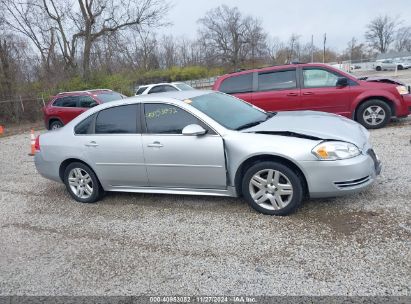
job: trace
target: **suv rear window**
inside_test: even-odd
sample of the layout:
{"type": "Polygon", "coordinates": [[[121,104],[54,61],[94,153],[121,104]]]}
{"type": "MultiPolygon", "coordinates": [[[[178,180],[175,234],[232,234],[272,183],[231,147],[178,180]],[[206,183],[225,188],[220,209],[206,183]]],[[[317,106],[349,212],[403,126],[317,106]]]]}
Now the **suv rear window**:
{"type": "Polygon", "coordinates": [[[247,73],[249,74],[244,74],[230,77],[224,80],[221,84],[219,91],[229,94],[242,93],[252,92],[252,83],[253,73],[247,73]]]}

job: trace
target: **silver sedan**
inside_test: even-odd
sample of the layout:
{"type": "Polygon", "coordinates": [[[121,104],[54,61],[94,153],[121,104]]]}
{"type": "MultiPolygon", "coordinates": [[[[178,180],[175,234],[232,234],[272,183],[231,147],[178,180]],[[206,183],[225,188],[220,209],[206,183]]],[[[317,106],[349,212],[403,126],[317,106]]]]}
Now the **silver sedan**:
{"type": "Polygon", "coordinates": [[[38,172],[45,177],[65,184],[70,195],[79,202],[90,203],[98,201],[106,191],[117,191],[143,193],[161,193],[244,197],[252,207],[262,213],[274,215],[286,215],[295,210],[304,198],[332,197],[357,192],[372,184],[381,169],[381,165],[369,142],[369,132],[358,123],[337,115],[311,111],[289,112],[266,112],[232,96],[210,91],[187,91],[143,96],[102,104],[85,112],[59,130],[43,134],[37,139],[35,161],[38,172]]]}

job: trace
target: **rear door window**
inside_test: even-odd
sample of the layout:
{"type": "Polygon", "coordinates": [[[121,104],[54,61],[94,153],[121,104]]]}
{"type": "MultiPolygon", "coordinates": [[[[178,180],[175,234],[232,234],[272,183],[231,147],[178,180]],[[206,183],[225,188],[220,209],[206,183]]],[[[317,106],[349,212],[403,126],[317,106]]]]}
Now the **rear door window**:
{"type": "Polygon", "coordinates": [[[114,107],[100,111],[96,119],[95,128],[95,134],[137,134],[139,130],[137,122],[138,116],[138,104],[130,105],[120,106],[114,107]]]}
{"type": "Polygon", "coordinates": [[[252,92],[252,83],[253,73],[247,73],[249,74],[244,74],[230,77],[224,80],[221,84],[219,91],[229,94],[241,93],[245,93],[252,92]]]}
{"type": "Polygon", "coordinates": [[[53,106],[62,107],[76,107],[78,106],[77,101],[78,103],[78,97],[76,96],[65,96],[67,97],[62,97],[55,100],[53,104],[53,106]]]}
{"type": "Polygon", "coordinates": [[[296,69],[290,70],[274,71],[266,72],[262,72],[258,74],[258,91],[262,91],[279,90],[293,89],[297,88],[296,75],[296,69]]]}

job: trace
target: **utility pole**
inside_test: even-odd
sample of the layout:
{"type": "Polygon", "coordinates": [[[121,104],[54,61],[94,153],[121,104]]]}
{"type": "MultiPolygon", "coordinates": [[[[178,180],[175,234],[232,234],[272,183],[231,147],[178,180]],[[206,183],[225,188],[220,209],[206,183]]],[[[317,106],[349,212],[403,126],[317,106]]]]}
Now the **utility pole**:
{"type": "Polygon", "coordinates": [[[311,41],[311,63],[313,63],[314,62],[313,57],[313,51],[314,47],[313,44],[313,36],[312,34],[311,41]]]}
{"type": "Polygon", "coordinates": [[[326,33],[324,33],[323,48],[323,63],[325,63],[325,59],[326,47],[326,33]]]}

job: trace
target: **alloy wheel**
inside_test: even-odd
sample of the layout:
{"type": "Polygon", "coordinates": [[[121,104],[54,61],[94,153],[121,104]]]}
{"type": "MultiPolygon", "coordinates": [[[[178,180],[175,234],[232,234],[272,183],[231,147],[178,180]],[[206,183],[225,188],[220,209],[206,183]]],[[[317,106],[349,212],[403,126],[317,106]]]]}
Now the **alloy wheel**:
{"type": "Polygon", "coordinates": [[[385,110],[382,107],[378,106],[370,106],[364,110],[363,114],[363,118],[366,123],[370,125],[375,126],[380,124],[385,120],[386,116],[385,110]]]}
{"type": "Polygon", "coordinates": [[[250,194],[255,203],[268,210],[279,210],[287,206],[291,202],[293,195],[293,188],[289,179],[282,172],[272,169],[266,169],[257,172],[252,177],[249,184],[249,188],[250,194]]]}
{"type": "Polygon", "coordinates": [[[93,193],[93,184],[91,176],[84,170],[80,168],[74,168],[69,172],[68,179],[68,183],[73,194],[77,196],[78,198],[83,199],[88,199],[93,193]]]}

